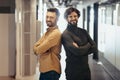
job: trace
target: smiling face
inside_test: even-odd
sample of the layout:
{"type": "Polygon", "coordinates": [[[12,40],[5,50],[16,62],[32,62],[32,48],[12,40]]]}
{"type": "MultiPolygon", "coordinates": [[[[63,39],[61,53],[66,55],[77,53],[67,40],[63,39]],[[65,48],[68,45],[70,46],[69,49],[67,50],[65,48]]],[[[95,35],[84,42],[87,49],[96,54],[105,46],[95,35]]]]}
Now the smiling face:
{"type": "Polygon", "coordinates": [[[77,25],[78,21],[78,17],[79,18],[77,13],[76,12],[72,12],[72,13],[68,15],[67,19],[68,23],[75,25],[77,25]]]}
{"type": "Polygon", "coordinates": [[[46,23],[48,27],[52,27],[56,26],[57,22],[57,16],[55,12],[47,12],[46,17],[46,23]]]}

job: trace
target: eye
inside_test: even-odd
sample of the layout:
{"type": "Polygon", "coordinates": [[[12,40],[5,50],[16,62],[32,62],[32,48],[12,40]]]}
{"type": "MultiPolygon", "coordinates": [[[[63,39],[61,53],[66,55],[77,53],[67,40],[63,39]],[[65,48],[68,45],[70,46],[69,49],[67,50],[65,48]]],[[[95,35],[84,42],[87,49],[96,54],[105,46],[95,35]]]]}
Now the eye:
{"type": "Polygon", "coordinates": [[[74,17],[72,16],[67,16],[72,19],[74,17]]]}
{"type": "Polygon", "coordinates": [[[55,17],[50,16],[46,16],[47,19],[53,19],[55,17]]]}
{"type": "Polygon", "coordinates": [[[72,16],[69,16],[69,18],[72,18],[72,16]]]}
{"type": "Polygon", "coordinates": [[[73,17],[77,18],[79,16],[76,15],[73,17]]]}

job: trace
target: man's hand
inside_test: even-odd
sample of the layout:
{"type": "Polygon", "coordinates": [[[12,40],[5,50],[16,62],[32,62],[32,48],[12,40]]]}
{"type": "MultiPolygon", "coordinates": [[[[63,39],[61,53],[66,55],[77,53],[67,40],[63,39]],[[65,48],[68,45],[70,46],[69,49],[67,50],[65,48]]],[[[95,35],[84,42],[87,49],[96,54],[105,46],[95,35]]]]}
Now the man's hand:
{"type": "Polygon", "coordinates": [[[73,42],[73,45],[78,48],[79,46],[78,47],[77,43],[73,42]]]}

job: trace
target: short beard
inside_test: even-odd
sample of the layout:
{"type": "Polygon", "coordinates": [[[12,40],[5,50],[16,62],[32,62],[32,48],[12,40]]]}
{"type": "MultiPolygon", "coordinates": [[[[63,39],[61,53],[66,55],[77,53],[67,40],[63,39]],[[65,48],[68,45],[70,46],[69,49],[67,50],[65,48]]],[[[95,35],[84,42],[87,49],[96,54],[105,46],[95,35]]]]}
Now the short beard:
{"type": "Polygon", "coordinates": [[[69,22],[70,25],[77,26],[77,23],[73,23],[69,22]]]}

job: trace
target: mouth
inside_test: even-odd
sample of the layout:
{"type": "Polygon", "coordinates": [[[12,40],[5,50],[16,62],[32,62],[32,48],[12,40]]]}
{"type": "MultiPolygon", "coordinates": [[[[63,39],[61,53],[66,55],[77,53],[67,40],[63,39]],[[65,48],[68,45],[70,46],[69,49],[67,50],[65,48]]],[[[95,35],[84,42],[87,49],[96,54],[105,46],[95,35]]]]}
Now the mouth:
{"type": "Polygon", "coordinates": [[[47,23],[51,23],[51,21],[47,21],[47,23]]]}
{"type": "Polygon", "coordinates": [[[78,22],[76,21],[71,21],[72,24],[76,24],[78,22]]]}
{"type": "Polygon", "coordinates": [[[53,22],[47,22],[47,24],[51,24],[53,22]]]}

